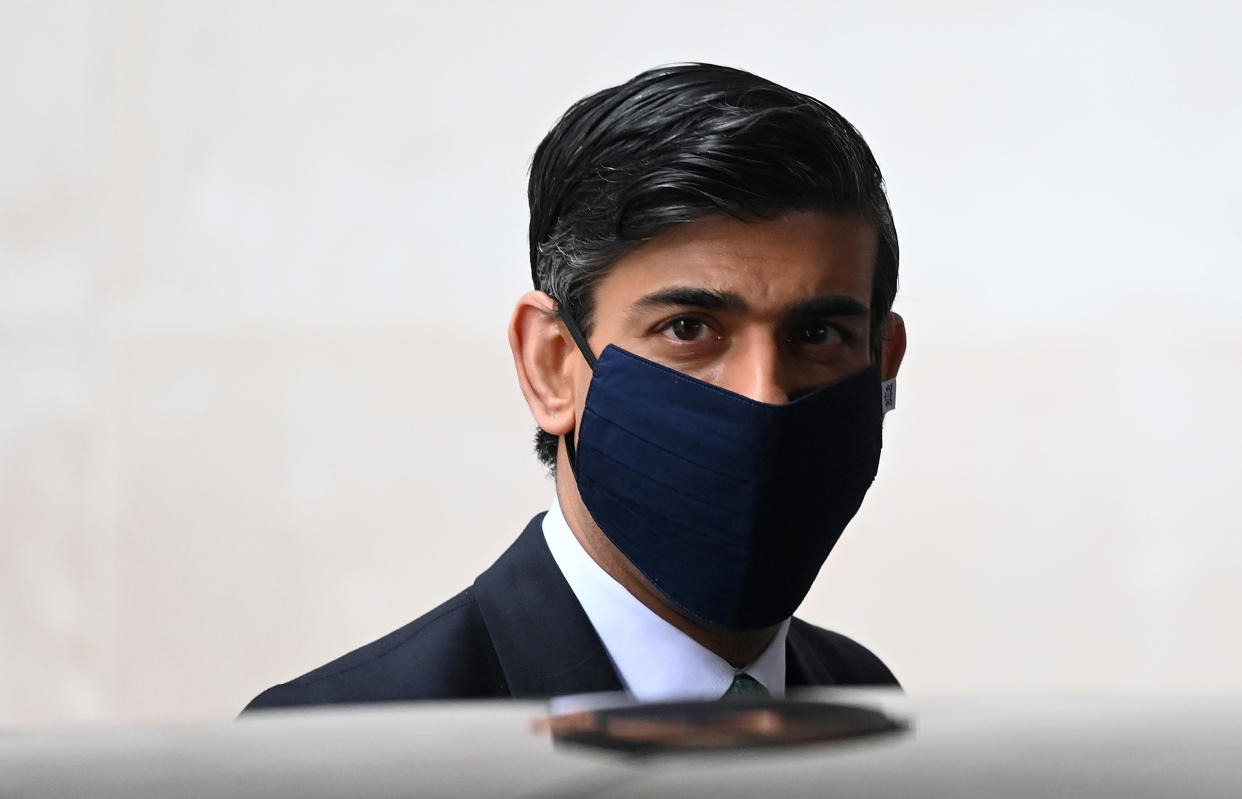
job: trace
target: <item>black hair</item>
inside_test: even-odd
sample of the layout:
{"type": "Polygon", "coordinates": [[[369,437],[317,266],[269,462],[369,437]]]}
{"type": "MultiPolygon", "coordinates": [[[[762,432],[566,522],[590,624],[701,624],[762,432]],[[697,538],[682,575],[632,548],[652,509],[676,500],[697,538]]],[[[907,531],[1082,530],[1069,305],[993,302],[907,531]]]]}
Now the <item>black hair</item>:
{"type": "MultiPolygon", "coordinates": [[[[866,142],[850,123],[823,102],[742,70],[702,63],[662,66],[578,101],[561,118],[535,150],[529,177],[529,243],[533,286],[551,295],[588,336],[592,327],[594,286],[618,258],[672,226],[722,212],[749,222],[807,210],[859,216],[875,227],[879,244],[872,293],[871,349],[878,352],[881,325],[891,308],[897,290],[898,242],[880,171],[866,142]]],[[[555,470],[557,438],[540,429],[535,440],[538,459],[555,470]]]]}

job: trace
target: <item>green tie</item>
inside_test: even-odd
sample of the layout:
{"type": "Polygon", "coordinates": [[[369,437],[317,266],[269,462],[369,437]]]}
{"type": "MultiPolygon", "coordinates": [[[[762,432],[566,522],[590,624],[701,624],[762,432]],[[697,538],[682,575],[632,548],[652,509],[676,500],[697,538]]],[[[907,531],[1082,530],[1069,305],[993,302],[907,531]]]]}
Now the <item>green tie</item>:
{"type": "Polygon", "coordinates": [[[721,699],[748,698],[761,698],[770,696],[769,691],[758,681],[746,673],[739,673],[721,699]]]}

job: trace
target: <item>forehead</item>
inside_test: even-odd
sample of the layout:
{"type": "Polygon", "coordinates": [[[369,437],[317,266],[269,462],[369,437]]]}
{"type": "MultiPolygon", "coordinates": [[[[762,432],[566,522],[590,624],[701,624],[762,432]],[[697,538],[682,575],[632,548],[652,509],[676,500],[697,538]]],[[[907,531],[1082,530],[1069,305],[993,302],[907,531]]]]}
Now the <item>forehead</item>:
{"type": "Polygon", "coordinates": [[[602,323],[648,294],[671,286],[703,288],[740,295],[751,313],[774,314],[818,295],[846,295],[869,307],[878,240],[874,229],[860,217],[797,211],[775,219],[745,222],[722,214],[682,224],[660,234],[616,261],[597,286],[595,295],[596,317],[602,323]]]}

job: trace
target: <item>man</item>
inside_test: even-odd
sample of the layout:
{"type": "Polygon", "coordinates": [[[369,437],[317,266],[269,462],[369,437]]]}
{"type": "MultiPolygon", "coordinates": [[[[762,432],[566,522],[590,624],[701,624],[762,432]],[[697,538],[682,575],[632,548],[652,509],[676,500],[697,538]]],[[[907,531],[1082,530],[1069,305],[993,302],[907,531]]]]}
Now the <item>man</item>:
{"type": "Polygon", "coordinates": [[[520,298],[508,330],[519,382],[537,423],[536,453],[555,473],[556,494],[547,513],[536,516],[511,548],[468,589],[410,624],[313,672],[260,694],[247,709],[319,703],[504,696],[535,697],[624,689],[640,700],[711,698],[742,692],[779,694],[796,685],[897,684],[880,659],[849,639],[791,617],[877,472],[882,417],[905,347],[904,323],[890,311],[897,283],[898,245],[879,169],[860,134],[822,102],[741,71],[702,63],[655,69],[580,101],[567,112],[536,150],[530,174],[530,256],[535,290],[520,298]]]}

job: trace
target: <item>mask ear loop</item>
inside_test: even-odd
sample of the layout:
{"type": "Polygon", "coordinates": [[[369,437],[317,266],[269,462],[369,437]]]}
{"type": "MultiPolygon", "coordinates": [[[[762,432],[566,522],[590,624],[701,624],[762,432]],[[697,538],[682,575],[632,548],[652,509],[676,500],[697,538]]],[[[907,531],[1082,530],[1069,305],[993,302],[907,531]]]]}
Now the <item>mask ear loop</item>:
{"type": "MultiPolygon", "coordinates": [[[[593,353],[585,336],[571,314],[565,306],[558,306],[558,314],[584,357],[590,368],[594,371],[597,359],[593,353]]],[[[576,450],[574,442],[574,431],[572,430],[564,434],[568,461],[576,480],[576,450]]]]}
{"type": "Polygon", "coordinates": [[[558,314],[566,326],[568,331],[586,360],[589,366],[593,371],[597,361],[585,336],[565,306],[558,307],[558,314]]]}

